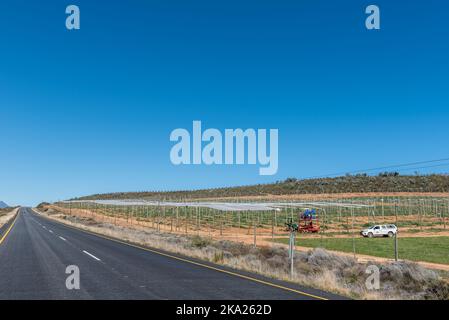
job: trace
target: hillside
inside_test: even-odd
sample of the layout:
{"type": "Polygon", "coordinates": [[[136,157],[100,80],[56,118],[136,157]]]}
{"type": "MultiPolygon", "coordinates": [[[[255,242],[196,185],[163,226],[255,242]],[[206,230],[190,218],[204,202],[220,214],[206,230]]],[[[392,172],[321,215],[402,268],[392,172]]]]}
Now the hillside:
{"type": "Polygon", "coordinates": [[[0,209],[6,208],[9,207],[5,202],[1,201],[0,202],[0,209]]]}
{"type": "Polygon", "coordinates": [[[382,174],[378,176],[368,176],[363,174],[354,176],[345,176],[333,178],[326,178],[299,180],[292,178],[270,184],[263,184],[257,185],[186,191],[127,192],[123,192],[104,194],[97,194],[79,198],[79,200],[108,199],[190,199],[224,197],[255,196],[278,195],[311,194],[356,193],[387,192],[449,192],[449,175],[407,175],[401,176],[396,173],[391,174],[382,174]]]}

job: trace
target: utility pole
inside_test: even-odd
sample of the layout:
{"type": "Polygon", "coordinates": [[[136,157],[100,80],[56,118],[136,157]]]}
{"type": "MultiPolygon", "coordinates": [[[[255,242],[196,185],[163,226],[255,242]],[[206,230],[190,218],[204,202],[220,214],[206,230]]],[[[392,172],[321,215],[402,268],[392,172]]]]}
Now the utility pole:
{"type": "Polygon", "coordinates": [[[352,223],[352,229],[351,227],[352,235],[352,239],[353,249],[354,259],[356,259],[356,249],[354,233],[354,208],[355,207],[351,206],[352,223]]]}
{"type": "Polygon", "coordinates": [[[290,235],[289,238],[289,242],[288,257],[290,261],[290,277],[292,280],[294,273],[294,258],[295,246],[296,230],[293,223],[292,222],[289,226],[290,235]]]}

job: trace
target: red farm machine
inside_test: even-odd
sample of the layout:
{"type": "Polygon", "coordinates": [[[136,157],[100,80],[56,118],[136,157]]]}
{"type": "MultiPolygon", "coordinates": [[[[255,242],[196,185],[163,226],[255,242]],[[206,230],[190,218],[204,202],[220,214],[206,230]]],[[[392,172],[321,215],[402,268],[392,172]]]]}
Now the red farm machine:
{"type": "Polygon", "coordinates": [[[307,209],[302,213],[300,213],[298,218],[298,223],[294,222],[291,219],[286,225],[287,227],[287,231],[297,231],[301,233],[317,233],[320,231],[320,227],[318,217],[315,209],[307,209]]]}

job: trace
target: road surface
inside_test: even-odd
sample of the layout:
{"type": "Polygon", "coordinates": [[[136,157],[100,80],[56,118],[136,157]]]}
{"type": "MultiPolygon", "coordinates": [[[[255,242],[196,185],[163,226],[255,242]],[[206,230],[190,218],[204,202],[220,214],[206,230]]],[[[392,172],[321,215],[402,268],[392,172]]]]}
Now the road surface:
{"type": "MultiPolygon", "coordinates": [[[[0,299],[187,299],[221,299],[225,300],[242,299],[317,299],[324,298],[331,299],[340,297],[316,290],[269,279],[186,258],[180,260],[178,256],[160,254],[98,236],[72,228],[40,216],[28,208],[20,208],[18,215],[0,246],[0,299]],[[66,279],[71,275],[66,273],[66,268],[71,265],[78,266],[80,273],[80,289],[67,290],[66,279]]],[[[0,231],[0,239],[8,231],[9,227],[5,225],[0,231]]]]}

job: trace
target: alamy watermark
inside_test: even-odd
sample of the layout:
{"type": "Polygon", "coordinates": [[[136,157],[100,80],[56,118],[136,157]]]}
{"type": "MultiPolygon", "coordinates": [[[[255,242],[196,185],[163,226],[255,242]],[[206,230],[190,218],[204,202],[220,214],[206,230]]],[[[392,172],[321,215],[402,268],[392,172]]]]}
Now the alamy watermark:
{"type": "Polygon", "coordinates": [[[69,30],[79,30],[80,28],[80,10],[78,6],[76,5],[70,5],[66,7],[66,11],[65,12],[70,16],[67,16],[66,21],[66,28],[69,30]]]}
{"type": "Polygon", "coordinates": [[[370,15],[365,19],[365,25],[368,30],[379,30],[380,28],[380,8],[376,5],[370,5],[366,8],[365,13],[370,15]]]}
{"type": "Polygon", "coordinates": [[[368,290],[379,290],[380,288],[380,271],[378,266],[374,265],[370,265],[366,268],[365,273],[369,275],[365,281],[365,285],[368,290]]]}
{"type": "Polygon", "coordinates": [[[78,266],[74,265],[70,265],[66,267],[65,273],[69,275],[66,279],[65,285],[68,290],[79,290],[80,288],[80,271],[78,266]]]}
{"type": "Polygon", "coordinates": [[[224,130],[224,134],[218,129],[210,128],[203,131],[201,121],[193,121],[192,134],[187,129],[179,128],[172,131],[170,135],[170,141],[177,142],[172,147],[170,153],[170,159],[173,165],[199,165],[203,164],[208,165],[231,165],[235,164],[240,165],[246,164],[253,165],[259,164],[259,175],[273,175],[277,173],[278,169],[278,129],[226,129],[224,130]]]}
{"type": "MultiPolygon", "coordinates": [[[[380,30],[380,8],[376,5],[370,5],[365,8],[365,13],[369,15],[365,20],[365,27],[369,30],[380,30]]],[[[65,12],[68,16],[66,18],[66,28],[69,30],[80,30],[80,10],[79,6],[71,4],[67,6],[65,12]]]]}

